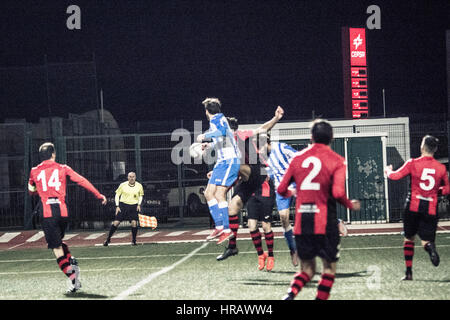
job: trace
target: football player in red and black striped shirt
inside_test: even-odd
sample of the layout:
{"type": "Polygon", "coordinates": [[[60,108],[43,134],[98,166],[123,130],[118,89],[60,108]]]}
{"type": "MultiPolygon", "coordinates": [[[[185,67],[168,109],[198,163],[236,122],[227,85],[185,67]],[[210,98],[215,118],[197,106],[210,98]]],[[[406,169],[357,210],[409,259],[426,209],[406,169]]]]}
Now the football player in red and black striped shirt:
{"type": "Polygon", "coordinates": [[[435,137],[427,135],[422,139],[421,148],[421,157],[408,160],[402,167],[395,171],[392,170],[392,165],[386,167],[386,173],[388,178],[394,180],[399,180],[406,176],[411,176],[410,185],[411,190],[407,197],[404,218],[404,254],[406,269],[406,273],[403,280],[412,280],[412,264],[414,252],[415,239],[415,235],[418,234],[422,241],[422,245],[429,254],[432,264],[438,267],[440,259],[435,246],[435,237],[438,220],[437,206],[438,200],[438,191],[445,195],[450,194],[449,180],[445,166],[433,158],[434,154],[437,150],[438,145],[438,141],[435,137]]]}
{"type": "Polygon", "coordinates": [[[53,250],[59,266],[62,271],[71,281],[68,291],[73,292],[77,291],[81,286],[79,279],[79,269],[76,260],[72,257],[68,247],[62,240],[64,236],[68,220],[68,210],[65,202],[66,188],[66,179],[68,175],[71,180],[89,191],[105,205],[106,199],[91,183],[68,166],[60,164],[55,161],[56,155],[55,149],[53,143],[45,143],[39,147],[39,155],[42,162],[37,166],[31,169],[28,187],[31,194],[37,194],[40,196],[42,212],[40,212],[41,216],[42,226],[49,249],[53,250]]]}
{"type": "Polygon", "coordinates": [[[345,186],[346,167],[345,159],[333,151],[330,147],[333,136],[332,126],[326,121],[322,120],[315,120],[311,129],[312,137],[312,145],[296,154],[292,160],[277,190],[282,197],[289,197],[295,194],[288,188],[291,183],[296,182],[296,209],[294,231],[298,255],[301,261],[301,271],[295,275],[285,300],[293,300],[306,283],[310,282],[316,271],[315,256],[322,257],[323,267],[323,272],[318,288],[316,299],[321,300],[328,299],[335,278],[336,264],[339,258],[339,246],[340,240],[336,208],[336,201],[348,208],[355,211],[360,209],[360,203],[357,199],[351,201],[346,197],[345,186]]]}

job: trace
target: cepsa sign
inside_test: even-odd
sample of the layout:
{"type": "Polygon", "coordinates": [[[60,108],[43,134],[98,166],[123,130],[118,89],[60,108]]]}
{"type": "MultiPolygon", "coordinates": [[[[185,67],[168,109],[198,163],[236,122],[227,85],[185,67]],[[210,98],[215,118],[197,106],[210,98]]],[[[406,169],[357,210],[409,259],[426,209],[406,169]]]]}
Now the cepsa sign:
{"type": "Polygon", "coordinates": [[[366,66],[366,36],[364,28],[349,28],[350,44],[350,53],[351,63],[350,61],[351,66],[366,66]]]}

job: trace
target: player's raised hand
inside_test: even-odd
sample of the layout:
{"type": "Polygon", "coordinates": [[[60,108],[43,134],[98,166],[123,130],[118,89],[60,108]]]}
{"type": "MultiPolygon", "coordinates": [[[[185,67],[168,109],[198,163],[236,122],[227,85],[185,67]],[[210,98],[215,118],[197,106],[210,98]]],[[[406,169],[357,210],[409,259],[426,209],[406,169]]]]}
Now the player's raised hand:
{"type": "Polygon", "coordinates": [[[278,119],[279,120],[283,117],[284,113],[284,111],[282,107],[280,106],[278,106],[275,112],[275,115],[278,119]]]}
{"type": "Polygon", "coordinates": [[[205,135],[203,134],[201,134],[197,136],[197,142],[202,143],[203,141],[204,139],[205,141],[205,135]]]}
{"type": "Polygon", "coordinates": [[[389,165],[385,167],[385,172],[386,174],[392,171],[393,170],[393,166],[391,165],[389,165]]]}

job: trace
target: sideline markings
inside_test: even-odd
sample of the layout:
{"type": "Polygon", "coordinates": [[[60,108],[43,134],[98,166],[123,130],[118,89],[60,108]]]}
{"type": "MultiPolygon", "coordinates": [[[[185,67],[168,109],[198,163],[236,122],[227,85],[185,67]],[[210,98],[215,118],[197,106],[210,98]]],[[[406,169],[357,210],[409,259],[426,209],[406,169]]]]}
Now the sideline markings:
{"type": "Polygon", "coordinates": [[[0,243],[6,243],[13,239],[22,233],[20,232],[10,232],[3,234],[0,238],[0,243]]]}
{"type": "Polygon", "coordinates": [[[149,283],[154,279],[172,270],[177,266],[187,260],[193,256],[199,251],[205,248],[208,244],[209,243],[204,243],[203,245],[197,248],[181,259],[170,266],[166,267],[159,271],[151,274],[146,278],[142,280],[135,285],[131,287],[124,291],[114,298],[112,299],[115,300],[122,300],[124,299],[138,290],[142,287],[149,283]]]}

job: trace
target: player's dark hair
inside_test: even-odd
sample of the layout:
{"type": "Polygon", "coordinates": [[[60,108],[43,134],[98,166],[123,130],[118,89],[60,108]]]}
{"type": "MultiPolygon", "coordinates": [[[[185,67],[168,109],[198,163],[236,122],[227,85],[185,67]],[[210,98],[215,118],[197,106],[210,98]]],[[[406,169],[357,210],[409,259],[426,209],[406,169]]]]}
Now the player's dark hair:
{"type": "Polygon", "coordinates": [[[42,144],[39,149],[39,157],[41,161],[49,160],[52,156],[53,153],[55,153],[55,148],[53,144],[54,143],[47,142],[43,144],[42,144]]]}
{"type": "Polygon", "coordinates": [[[207,111],[211,114],[216,114],[221,112],[221,102],[216,98],[206,98],[202,103],[207,111]]]}
{"type": "Polygon", "coordinates": [[[438,148],[439,141],[436,137],[429,135],[425,135],[422,141],[422,145],[424,146],[426,152],[430,153],[434,153],[436,152],[438,148]]]}
{"type": "Polygon", "coordinates": [[[231,129],[234,131],[238,129],[239,125],[238,123],[238,119],[233,117],[227,117],[227,120],[231,129]]]}
{"type": "Polygon", "coordinates": [[[333,132],[332,127],[328,121],[321,119],[316,119],[312,124],[311,130],[312,136],[314,143],[318,143],[328,145],[330,144],[333,138],[333,132]]]}

